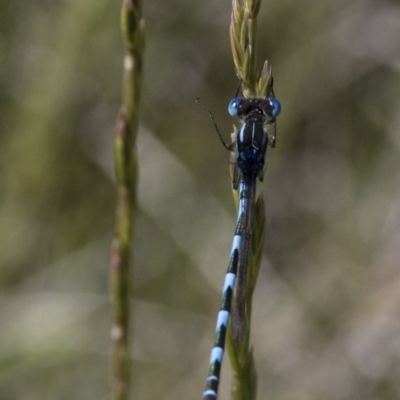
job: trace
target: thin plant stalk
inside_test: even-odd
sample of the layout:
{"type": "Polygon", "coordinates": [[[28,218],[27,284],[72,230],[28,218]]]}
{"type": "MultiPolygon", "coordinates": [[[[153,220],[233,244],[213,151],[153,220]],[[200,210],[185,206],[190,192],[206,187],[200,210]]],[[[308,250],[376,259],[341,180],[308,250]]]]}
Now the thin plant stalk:
{"type": "MultiPolygon", "coordinates": [[[[234,339],[238,336],[232,330],[232,325],[228,328],[227,346],[233,370],[232,393],[232,400],[256,400],[257,377],[254,365],[253,351],[250,345],[250,333],[252,298],[261,262],[265,233],[264,199],[261,195],[256,201],[253,207],[251,247],[248,270],[245,315],[245,328],[241,340],[234,339]]],[[[264,97],[272,91],[272,80],[271,69],[266,61],[259,77],[256,76],[256,45],[257,17],[260,8],[261,0],[232,0],[232,13],[230,29],[230,40],[236,72],[241,82],[242,90],[244,98],[257,97],[264,97]]],[[[238,204],[238,192],[233,189],[236,204],[238,204]]],[[[237,133],[233,133],[234,140],[237,133]]],[[[233,310],[237,309],[234,304],[233,310]]]]}
{"type": "Polygon", "coordinates": [[[141,18],[141,0],[124,0],[122,5],[121,18],[121,26],[125,49],[122,96],[122,103],[115,128],[114,151],[117,192],[115,235],[111,246],[110,269],[110,289],[112,300],[113,319],[111,332],[112,346],[112,377],[111,400],[128,400],[130,387],[130,354],[129,331],[130,309],[129,304],[131,295],[132,243],[134,229],[135,213],[137,193],[137,158],[136,139],[138,127],[142,72],[142,61],[144,46],[144,22],[141,18]]]}

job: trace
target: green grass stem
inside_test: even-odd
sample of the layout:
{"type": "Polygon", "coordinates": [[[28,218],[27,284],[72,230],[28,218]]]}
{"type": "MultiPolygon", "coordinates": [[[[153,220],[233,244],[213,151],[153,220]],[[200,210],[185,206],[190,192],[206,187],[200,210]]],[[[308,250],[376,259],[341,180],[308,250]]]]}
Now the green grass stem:
{"type": "Polygon", "coordinates": [[[111,247],[110,268],[110,289],[112,300],[113,319],[111,332],[112,344],[112,381],[111,400],[128,400],[130,387],[130,357],[129,328],[130,310],[129,305],[131,294],[132,267],[131,263],[133,250],[132,243],[134,228],[136,200],[137,196],[137,157],[136,140],[139,116],[139,109],[141,90],[142,68],[142,62],[144,47],[144,22],[141,18],[141,0],[124,0],[121,13],[121,25],[125,48],[122,93],[122,105],[118,116],[115,130],[114,147],[115,167],[117,191],[115,234],[111,247]]]}

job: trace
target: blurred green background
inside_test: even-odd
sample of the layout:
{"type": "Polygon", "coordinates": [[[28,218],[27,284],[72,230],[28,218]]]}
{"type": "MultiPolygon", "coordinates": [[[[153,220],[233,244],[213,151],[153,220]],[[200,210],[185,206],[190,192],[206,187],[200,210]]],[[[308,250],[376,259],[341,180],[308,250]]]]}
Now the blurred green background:
{"type": "MultiPolygon", "coordinates": [[[[263,0],[259,20],[259,67],[267,57],[273,67],[276,94],[284,109],[278,121],[277,149],[269,151],[264,190],[266,199],[267,235],[264,256],[255,295],[252,334],[259,385],[259,399],[290,400],[391,400],[400,398],[400,2],[386,0],[263,0]]],[[[114,219],[115,194],[112,154],[113,129],[120,102],[123,53],[119,24],[120,1],[68,0],[1,1],[0,24],[0,400],[109,399],[110,313],[107,264],[114,219]]],[[[227,152],[221,145],[206,114],[194,104],[197,94],[214,111],[227,138],[234,122],[226,110],[237,86],[229,44],[230,1],[143,0],[147,39],[138,147],[140,167],[139,210],[136,231],[132,337],[133,399],[199,399],[204,385],[220,295],[235,224],[235,209],[231,194],[227,152]]],[[[221,400],[229,398],[229,362],[224,363],[221,400]]]]}

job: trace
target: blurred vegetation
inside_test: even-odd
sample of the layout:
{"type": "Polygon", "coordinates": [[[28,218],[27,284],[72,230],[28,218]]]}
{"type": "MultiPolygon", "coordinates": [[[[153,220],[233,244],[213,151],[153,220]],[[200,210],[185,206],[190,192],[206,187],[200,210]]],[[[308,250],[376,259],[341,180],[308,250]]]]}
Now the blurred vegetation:
{"type": "MultiPolygon", "coordinates": [[[[276,94],[284,108],[278,122],[277,148],[269,152],[265,186],[267,229],[264,256],[253,302],[252,339],[259,384],[258,399],[291,400],[335,399],[384,400],[400,399],[400,269],[400,112],[400,5],[398,1],[263,0],[259,18],[259,62],[268,58],[273,68],[276,94]]],[[[107,264],[114,219],[115,195],[112,154],[113,129],[120,104],[123,50],[119,27],[120,2],[22,0],[18,2],[3,0],[0,15],[0,280],[1,289],[0,360],[0,396],[1,400],[109,399],[110,313],[107,264]]],[[[142,118],[138,137],[140,176],[135,258],[133,380],[137,399],[199,399],[203,388],[219,301],[235,220],[226,152],[221,146],[206,115],[193,103],[198,93],[213,110],[228,138],[233,122],[225,109],[237,86],[229,43],[230,2],[155,1],[144,3],[147,38],[142,99],[142,118]]],[[[225,362],[220,399],[229,398],[229,365],[225,362]]]]}

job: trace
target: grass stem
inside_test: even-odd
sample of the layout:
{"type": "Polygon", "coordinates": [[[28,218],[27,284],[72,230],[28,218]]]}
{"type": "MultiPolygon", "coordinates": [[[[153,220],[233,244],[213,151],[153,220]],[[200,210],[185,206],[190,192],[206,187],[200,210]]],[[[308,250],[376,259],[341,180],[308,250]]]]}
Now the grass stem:
{"type": "Polygon", "coordinates": [[[113,319],[111,332],[112,346],[112,381],[111,400],[128,400],[130,391],[130,354],[129,331],[130,309],[129,305],[131,296],[132,267],[131,263],[133,251],[132,247],[137,193],[137,158],[136,139],[138,126],[142,73],[142,62],[144,47],[144,22],[141,18],[141,0],[124,0],[121,13],[121,26],[125,49],[122,95],[122,103],[115,128],[114,151],[117,194],[115,234],[111,247],[110,266],[110,289],[112,300],[113,319]]]}

